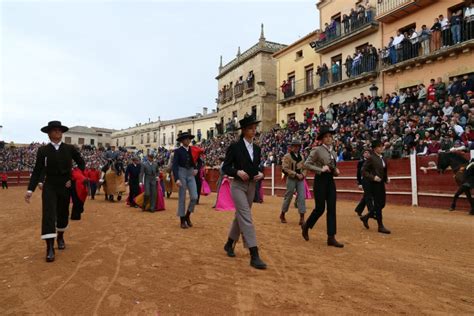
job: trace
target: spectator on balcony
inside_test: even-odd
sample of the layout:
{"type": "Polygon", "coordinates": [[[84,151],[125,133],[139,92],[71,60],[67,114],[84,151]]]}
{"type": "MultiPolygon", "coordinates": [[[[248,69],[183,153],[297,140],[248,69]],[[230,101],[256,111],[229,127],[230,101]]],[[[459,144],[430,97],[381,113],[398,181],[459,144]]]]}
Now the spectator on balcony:
{"type": "MultiPolygon", "coordinates": [[[[380,52],[380,57],[382,61],[384,66],[387,66],[391,64],[391,54],[390,50],[386,45],[380,52]]],[[[392,38],[393,40],[393,37],[392,38]]]]}
{"type": "Polygon", "coordinates": [[[415,29],[411,29],[409,35],[411,46],[406,46],[408,47],[408,51],[405,55],[405,60],[413,58],[418,57],[419,53],[420,42],[420,38],[418,34],[415,29]]]}
{"type": "Polygon", "coordinates": [[[442,15],[439,15],[438,19],[439,19],[440,24],[441,28],[442,48],[448,47],[450,44],[450,29],[449,20],[442,15]]]}
{"type": "Polygon", "coordinates": [[[253,71],[250,71],[246,79],[247,85],[248,88],[253,87],[254,78],[254,74],[253,71]]]}
{"type": "Polygon", "coordinates": [[[332,61],[331,71],[332,77],[332,81],[333,83],[339,81],[340,79],[339,75],[340,73],[340,68],[338,62],[334,61],[332,61]]]}
{"type": "Polygon", "coordinates": [[[379,55],[376,48],[371,44],[369,44],[368,49],[369,58],[368,71],[375,71],[377,67],[377,64],[379,59],[379,55]]]}
{"type": "Polygon", "coordinates": [[[473,39],[474,37],[474,2],[471,1],[470,5],[465,8],[464,11],[464,20],[465,26],[464,39],[466,40],[473,39]]]}
{"type": "Polygon", "coordinates": [[[394,48],[396,52],[394,60],[392,60],[392,64],[394,64],[403,60],[403,50],[402,43],[405,39],[405,35],[398,30],[397,32],[397,36],[394,39],[392,43],[392,45],[394,48]]]}
{"type": "Polygon", "coordinates": [[[359,5],[357,11],[358,18],[357,27],[359,27],[363,25],[365,21],[365,7],[363,5],[359,5]]]}
{"type": "Polygon", "coordinates": [[[434,18],[434,23],[431,28],[431,51],[435,51],[439,50],[441,43],[440,44],[441,38],[441,24],[438,18],[434,18]]]}
{"type": "Polygon", "coordinates": [[[357,11],[353,8],[352,7],[350,13],[351,31],[352,31],[356,29],[357,25],[358,15],[357,11]]]}
{"type": "Polygon", "coordinates": [[[346,75],[349,79],[351,76],[351,72],[353,63],[353,59],[352,59],[351,55],[348,55],[345,61],[346,75]]]}
{"type": "Polygon", "coordinates": [[[354,55],[354,57],[352,67],[352,72],[351,76],[354,77],[360,74],[361,68],[362,57],[362,53],[359,51],[357,51],[354,55]]]}
{"type": "Polygon", "coordinates": [[[449,23],[452,36],[452,41],[453,45],[461,42],[461,32],[462,14],[462,10],[458,10],[457,12],[453,12],[449,23]]]}
{"type": "Polygon", "coordinates": [[[283,80],[283,82],[281,86],[280,87],[282,92],[284,96],[284,98],[286,98],[290,97],[291,91],[291,85],[290,81],[283,80]]]}
{"type": "Polygon", "coordinates": [[[348,15],[346,14],[344,14],[342,19],[342,23],[344,27],[344,33],[346,34],[350,32],[350,19],[348,15]]]}
{"type": "Polygon", "coordinates": [[[422,55],[429,55],[430,51],[430,39],[431,33],[429,29],[428,30],[426,25],[422,25],[422,27],[420,33],[420,38],[422,50],[422,55]]]}
{"type": "Polygon", "coordinates": [[[325,64],[327,63],[323,63],[323,65],[321,67],[321,76],[322,82],[321,86],[326,85],[324,84],[329,83],[329,77],[328,79],[329,70],[327,65],[325,64]]]}
{"type": "Polygon", "coordinates": [[[443,99],[446,97],[446,86],[441,77],[438,77],[437,80],[436,87],[436,91],[435,93],[436,97],[436,101],[440,101],[438,100],[443,99]]]}
{"type": "Polygon", "coordinates": [[[365,6],[366,21],[369,22],[371,22],[373,18],[373,9],[374,9],[370,3],[370,2],[371,1],[367,0],[365,6]]]}

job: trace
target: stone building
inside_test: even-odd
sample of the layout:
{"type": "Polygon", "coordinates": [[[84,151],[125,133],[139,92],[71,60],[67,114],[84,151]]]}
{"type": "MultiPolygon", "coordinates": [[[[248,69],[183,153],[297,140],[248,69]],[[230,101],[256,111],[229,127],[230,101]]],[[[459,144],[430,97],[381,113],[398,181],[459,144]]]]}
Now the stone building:
{"type": "Polygon", "coordinates": [[[63,138],[65,143],[74,145],[81,146],[87,145],[97,147],[97,148],[110,146],[112,143],[112,134],[116,130],[111,129],[96,127],[76,126],[72,126],[67,132],[63,134],[63,138]]]}
{"type": "Polygon", "coordinates": [[[268,130],[276,124],[276,62],[271,55],[287,46],[282,44],[266,41],[262,23],[260,37],[257,43],[242,53],[239,46],[236,58],[222,66],[222,56],[220,63],[219,72],[216,78],[218,82],[217,115],[219,131],[221,133],[227,130],[232,130],[238,121],[243,117],[245,113],[255,114],[262,123],[259,128],[263,130],[268,130]]]}

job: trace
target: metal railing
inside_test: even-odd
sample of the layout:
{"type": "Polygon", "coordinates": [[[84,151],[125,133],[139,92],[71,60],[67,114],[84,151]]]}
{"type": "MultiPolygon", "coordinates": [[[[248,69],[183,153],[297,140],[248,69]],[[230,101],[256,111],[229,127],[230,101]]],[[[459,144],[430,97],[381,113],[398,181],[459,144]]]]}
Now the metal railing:
{"type": "Polygon", "coordinates": [[[251,93],[255,88],[255,80],[253,79],[251,80],[247,80],[239,82],[234,86],[218,92],[218,96],[216,100],[219,104],[223,104],[230,101],[235,97],[236,98],[243,96],[244,92],[247,93],[251,93]]]}
{"type": "Polygon", "coordinates": [[[326,30],[322,34],[322,38],[319,39],[311,43],[311,47],[317,50],[318,49],[326,47],[330,45],[343,37],[347,37],[368,25],[375,22],[374,17],[374,11],[371,9],[364,11],[363,15],[348,16],[348,17],[340,22],[336,22],[326,30]]]}
{"type": "Polygon", "coordinates": [[[404,39],[400,44],[392,46],[383,50],[382,65],[383,68],[389,67],[398,63],[402,62],[422,56],[427,56],[448,49],[452,46],[474,39],[474,17],[471,22],[463,21],[458,25],[449,27],[444,30],[431,32],[429,37],[422,38],[420,37],[415,41],[408,39],[404,39]]]}
{"type": "Polygon", "coordinates": [[[387,13],[407,4],[414,2],[414,0],[379,0],[377,4],[376,12],[377,16],[387,13]]]}

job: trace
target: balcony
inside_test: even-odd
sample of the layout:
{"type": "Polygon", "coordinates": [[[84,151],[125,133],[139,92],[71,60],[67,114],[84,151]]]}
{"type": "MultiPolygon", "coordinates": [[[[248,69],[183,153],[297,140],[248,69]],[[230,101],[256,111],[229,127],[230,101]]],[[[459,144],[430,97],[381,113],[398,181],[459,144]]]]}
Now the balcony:
{"type": "Polygon", "coordinates": [[[418,10],[431,4],[438,0],[379,0],[377,5],[376,14],[376,20],[386,23],[390,23],[394,21],[410,14],[418,10]]]}
{"type": "Polygon", "coordinates": [[[310,43],[311,47],[316,51],[314,52],[324,54],[346,45],[360,38],[362,38],[370,34],[377,32],[379,25],[373,18],[373,11],[369,10],[363,19],[349,20],[345,23],[336,22],[335,30],[330,30],[323,32],[323,37],[316,41],[310,43]]]}

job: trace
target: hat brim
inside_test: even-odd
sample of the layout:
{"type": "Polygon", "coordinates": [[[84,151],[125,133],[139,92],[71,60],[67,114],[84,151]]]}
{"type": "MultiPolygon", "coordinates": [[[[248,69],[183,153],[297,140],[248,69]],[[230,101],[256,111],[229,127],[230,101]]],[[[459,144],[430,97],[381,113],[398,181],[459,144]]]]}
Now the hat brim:
{"type": "Polygon", "coordinates": [[[191,139],[191,140],[195,138],[195,136],[193,135],[187,135],[185,136],[179,137],[178,136],[177,141],[180,142],[185,139],[191,139]]]}
{"type": "Polygon", "coordinates": [[[236,129],[238,130],[242,129],[251,125],[258,124],[262,121],[253,121],[251,122],[245,124],[245,125],[238,128],[236,129]]]}
{"type": "Polygon", "coordinates": [[[46,126],[40,129],[44,133],[49,133],[50,130],[54,128],[60,128],[62,132],[63,133],[67,132],[69,129],[68,127],[64,126],[60,125],[62,126],[46,126]]]}
{"type": "Polygon", "coordinates": [[[303,144],[300,142],[292,142],[288,144],[291,146],[300,146],[303,144]]]}
{"type": "Polygon", "coordinates": [[[320,133],[317,137],[317,140],[321,140],[326,134],[330,134],[334,135],[335,133],[335,131],[325,131],[324,133],[320,133]]]}

